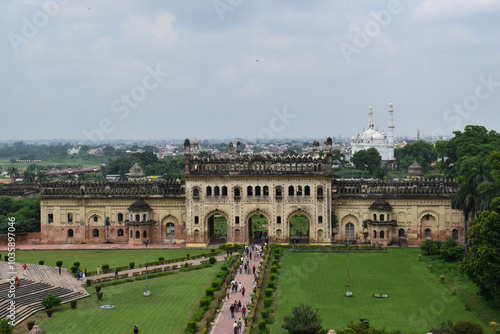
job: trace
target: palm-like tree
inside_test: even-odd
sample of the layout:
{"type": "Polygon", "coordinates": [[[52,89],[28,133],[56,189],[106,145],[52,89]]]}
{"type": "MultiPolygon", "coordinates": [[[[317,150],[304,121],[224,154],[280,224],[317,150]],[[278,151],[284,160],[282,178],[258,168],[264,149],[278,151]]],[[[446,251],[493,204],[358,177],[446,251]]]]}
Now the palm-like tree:
{"type": "Polygon", "coordinates": [[[44,180],[46,179],[45,172],[44,172],[40,170],[36,173],[36,178],[39,183],[40,183],[44,180]]]}
{"type": "Polygon", "coordinates": [[[30,169],[26,169],[23,173],[23,182],[26,183],[33,183],[35,180],[35,175],[30,169]]]}
{"type": "Polygon", "coordinates": [[[9,175],[13,182],[14,182],[16,178],[17,178],[19,174],[18,169],[12,166],[13,167],[8,168],[7,172],[8,172],[9,175]]]}
{"type": "Polygon", "coordinates": [[[121,171],[119,172],[118,181],[127,181],[128,179],[128,178],[125,172],[123,171],[121,171]]]}
{"type": "Polygon", "coordinates": [[[463,213],[464,243],[467,243],[467,238],[466,236],[469,218],[475,218],[479,209],[485,207],[486,203],[489,205],[486,198],[481,194],[480,187],[482,185],[493,181],[488,160],[487,158],[482,158],[468,170],[466,172],[462,179],[463,179],[457,191],[452,199],[452,208],[461,210],[463,213]]]}

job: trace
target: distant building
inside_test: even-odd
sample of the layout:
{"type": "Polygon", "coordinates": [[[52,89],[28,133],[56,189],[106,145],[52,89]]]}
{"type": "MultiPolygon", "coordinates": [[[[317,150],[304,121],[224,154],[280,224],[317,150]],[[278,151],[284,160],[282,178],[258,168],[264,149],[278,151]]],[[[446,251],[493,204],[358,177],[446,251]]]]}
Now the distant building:
{"type": "Polygon", "coordinates": [[[373,113],[371,106],[369,106],[368,117],[368,128],[361,133],[351,138],[351,153],[352,155],[361,150],[366,150],[370,148],[375,148],[380,154],[382,158],[382,166],[388,166],[394,169],[397,165],[397,161],[394,157],[394,134],[393,111],[393,106],[390,102],[389,109],[388,133],[378,131],[375,127],[372,120],[373,113]]]}

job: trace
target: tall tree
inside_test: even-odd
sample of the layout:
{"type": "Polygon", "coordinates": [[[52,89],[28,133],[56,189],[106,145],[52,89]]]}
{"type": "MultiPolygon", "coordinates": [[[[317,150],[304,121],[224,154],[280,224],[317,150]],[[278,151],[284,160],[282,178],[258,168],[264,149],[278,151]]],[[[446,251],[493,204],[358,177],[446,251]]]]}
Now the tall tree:
{"type": "Polygon", "coordinates": [[[436,161],[437,155],[432,144],[428,142],[421,141],[417,141],[417,142],[407,145],[401,148],[395,150],[395,157],[398,161],[400,168],[406,169],[416,160],[423,168],[425,172],[429,169],[432,162],[436,161]]]}
{"type": "Polygon", "coordinates": [[[14,182],[16,178],[17,178],[19,174],[18,169],[12,166],[13,167],[9,167],[7,171],[9,175],[13,182],[14,182]]]}
{"type": "Polygon", "coordinates": [[[370,148],[366,150],[361,150],[357,152],[352,156],[351,161],[357,169],[362,170],[367,170],[373,174],[377,167],[380,167],[381,161],[381,156],[379,152],[374,148],[370,148]]]}
{"type": "Polygon", "coordinates": [[[461,268],[465,273],[480,289],[480,294],[489,300],[493,300],[496,304],[500,303],[500,204],[500,197],[492,201],[490,211],[481,211],[478,216],[472,221],[468,234],[469,239],[468,252],[464,260],[461,265],[461,268]]]}
{"type": "Polygon", "coordinates": [[[35,175],[30,169],[26,169],[23,173],[23,182],[26,183],[33,183],[35,180],[35,175]]]}

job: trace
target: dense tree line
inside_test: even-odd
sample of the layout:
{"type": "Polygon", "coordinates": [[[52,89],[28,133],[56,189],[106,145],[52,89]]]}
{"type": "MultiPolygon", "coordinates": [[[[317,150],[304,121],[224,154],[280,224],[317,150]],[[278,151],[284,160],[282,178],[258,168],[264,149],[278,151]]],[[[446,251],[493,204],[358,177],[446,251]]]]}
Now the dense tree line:
{"type": "Polygon", "coordinates": [[[129,156],[118,158],[110,161],[104,169],[105,174],[118,174],[124,180],[126,173],[128,173],[131,167],[136,163],[142,167],[145,175],[159,175],[167,179],[184,179],[184,157],[172,158],[161,160],[152,152],[145,152],[141,153],[134,153],[129,156]]]}
{"type": "Polygon", "coordinates": [[[2,196],[0,199],[0,234],[3,234],[7,233],[9,217],[14,217],[16,222],[15,226],[16,230],[16,233],[35,232],[40,232],[40,203],[39,199],[28,198],[22,199],[15,199],[8,196],[2,196]]]}

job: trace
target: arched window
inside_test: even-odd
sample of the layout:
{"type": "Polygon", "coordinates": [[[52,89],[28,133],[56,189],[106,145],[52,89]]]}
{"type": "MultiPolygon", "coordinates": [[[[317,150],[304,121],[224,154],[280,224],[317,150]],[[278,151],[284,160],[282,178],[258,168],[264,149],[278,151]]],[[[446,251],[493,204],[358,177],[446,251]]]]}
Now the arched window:
{"type": "Polygon", "coordinates": [[[93,237],[99,237],[99,230],[98,229],[94,229],[93,232],[93,237]]]}
{"type": "Polygon", "coordinates": [[[171,222],[170,222],[166,224],[166,237],[168,237],[173,238],[175,235],[175,225],[171,222]]]}
{"type": "Polygon", "coordinates": [[[428,214],[426,215],[425,216],[425,220],[428,221],[429,221],[431,216],[432,215],[428,214]]]}
{"type": "Polygon", "coordinates": [[[398,235],[399,233],[399,237],[405,237],[405,231],[402,227],[400,230],[399,228],[398,235]]]}
{"type": "Polygon", "coordinates": [[[214,189],[214,196],[218,196],[216,197],[220,196],[220,190],[219,186],[215,186],[214,189]]]}
{"type": "Polygon", "coordinates": [[[140,214],[136,214],[135,217],[135,221],[138,222],[140,221],[140,214]]]}
{"type": "Polygon", "coordinates": [[[234,197],[237,198],[241,197],[240,190],[241,189],[237,187],[235,188],[234,189],[234,197]]]}
{"type": "Polygon", "coordinates": [[[385,214],[380,214],[380,221],[384,221],[384,217],[385,219],[384,215],[385,214]]]}
{"type": "Polygon", "coordinates": [[[390,214],[387,214],[387,221],[390,221],[390,214]]]}
{"type": "Polygon", "coordinates": [[[73,222],[73,214],[72,213],[69,213],[67,214],[68,222],[73,222]]]}
{"type": "Polygon", "coordinates": [[[94,222],[98,222],[98,216],[93,216],[93,220],[94,222]]]}
{"type": "Polygon", "coordinates": [[[458,240],[459,236],[459,232],[458,229],[453,229],[452,232],[452,237],[454,240],[458,240]]]}
{"type": "Polygon", "coordinates": [[[212,190],[211,186],[207,186],[206,189],[206,196],[212,196],[212,190]]]}
{"type": "Polygon", "coordinates": [[[133,222],[133,214],[130,214],[130,222],[133,222]]]}
{"type": "Polygon", "coordinates": [[[74,235],[73,229],[68,229],[67,234],[68,238],[72,238],[74,235]]]}
{"type": "Polygon", "coordinates": [[[124,235],[124,233],[123,229],[118,229],[117,234],[118,237],[120,237],[124,235]]]}
{"type": "Polygon", "coordinates": [[[240,217],[238,216],[236,216],[235,219],[235,224],[238,225],[239,225],[240,221],[240,217]]]}
{"type": "Polygon", "coordinates": [[[376,221],[377,221],[377,215],[375,214],[373,214],[373,220],[376,221]]]}
{"type": "Polygon", "coordinates": [[[432,237],[431,230],[428,228],[426,228],[425,231],[425,236],[426,238],[430,238],[432,237]]]}
{"type": "Polygon", "coordinates": [[[143,214],[143,222],[149,221],[148,220],[148,215],[147,214],[143,214]]]}
{"type": "Polygon", "coordinates": [[[375,229],[373,232],[373,238],[376,239],[377,237],[377,232],[375,229]]]}
{"type": "Polygon", "coordinates": [[[118,221],[121,222],[123,222],[123,214],[122,213],[118,213],[117,218],[118,216],[118,221]]]}
{"type": "Polygon", "coordinates": [[[380,231],[380,239],[384,239],[385,235],[384,231],[382,231],[384,230],[380,231]]]}
{"type": "Polygon", "coordinates": [[[281,224],[281,216],[277,216],[277,224],[281,224]]]}
{"type": "Polygon", "coordinates": [[[135,238],[140,238],[140,232],[138,231],[136,231],[135,236],[135,238]]]}
{"type": "Polygon", "coordinates": [[[304,195],[306,196],[310,196],[310,186],[306,185],[304,189],[304,195]]]}
{"type": "Polygon", "coordinates": [[[277,187],[276,190],[276,197],[282,197],[282,189],[281,187],[277,187]]]}
{"type": "Polygon", "coordinates": [[[193,187],[193,197],[199,197],[199,189],[195,187],[194,189],[193,187]]]}
{"type": "Polygon", "coordinates": [[[269,196],[269,188],[268,186],[264,186],[263,189],[263,196],[265,196],[265,197],[269,196]]]}
{"type": "Polygon", "coordinates": [[[251,186],[248,186],[247,189],[247,196],[253,196],[253,190],[251,186]]]}
{"type": "Polygon", "coordinates": [[[346,224],[345,229],[345,233],[346,237],[350,238],[354,238],[355,234],[355,227],[353,223],[350,222],[346,224]]]}
{"type": "Polygon", "coordinates": [[[317,196],[319,197],[323,197],[323,189],[322,187],[318,187],[317,192],[317,196]]]}
{"type": "Polygon", "coordinates": [[[261,188],[260,186],[256,186],[255,189],[255,196],[261,196],[261,188]]]}
{"type": "Polygon", "coordinates": [[[297,196],[302,196],[302,186],[297,186],[297,196]]]}
{"type": "Polygon", "coordinates": [[[294,188],[293,186],[289,186],[288,191],[288,196],[294,196],[294,188]]]}
{"type": "Polygon", "coordinates": [[[194,224],[199,224],[199,218],[200,217],[196,216],[194,218],[194,224]]]}
{"type": "Polygon", "coordinates": [[[130,232],[130,238],[134,237],[133,236],[133,232],[131,230],[130,232]]]}
{"type": "Polygon", "coordinates": [[[323,223],[323,217],[322,216],[318,216],[318,222],[319,224],[323,223]]]}
{"type": "Polygon", "coordinates": [[[143,232],[143,238],[147,238],[147,232],[145,229],[143,232]]]}
{"type": "Polygon", "coordinates": [[[224,197],[228,195],[228,190],[227,186],[223,186],[222,189],[222,196],[224,196],[224,197]]]}

